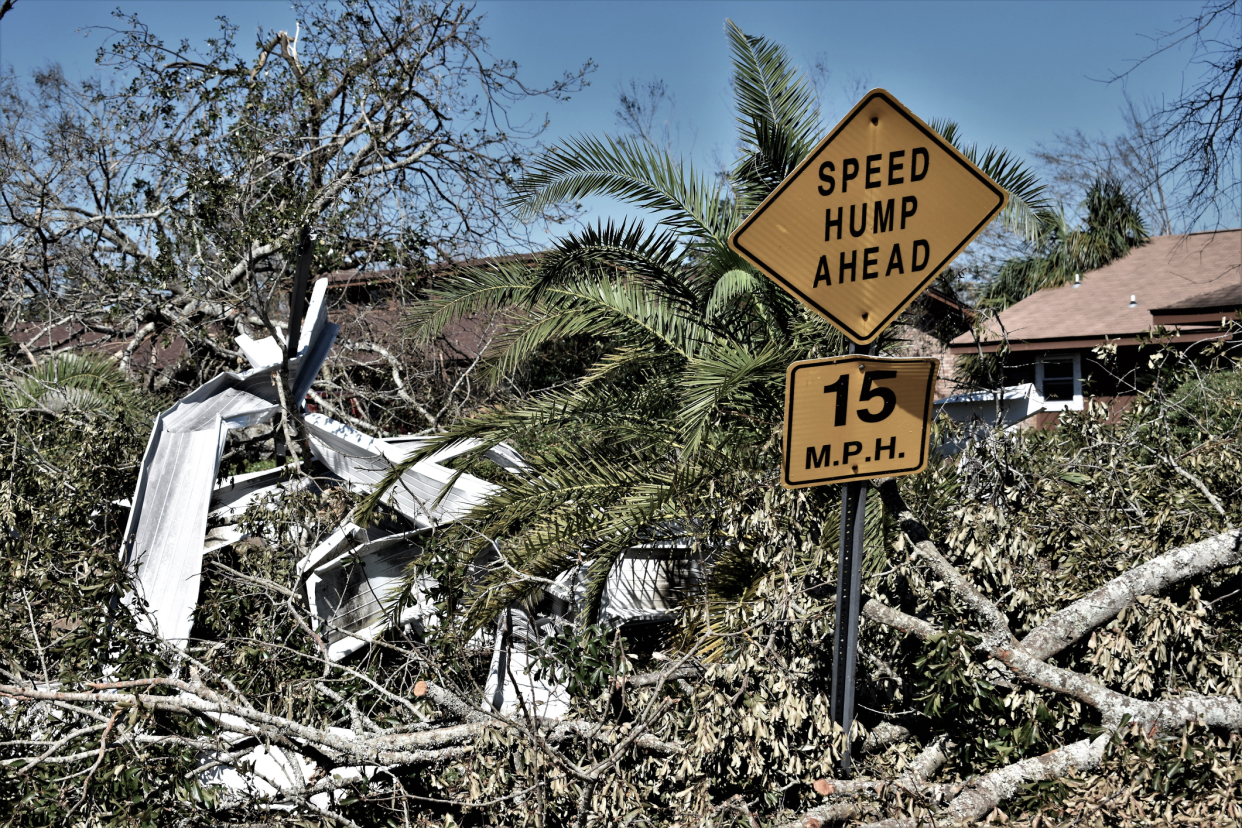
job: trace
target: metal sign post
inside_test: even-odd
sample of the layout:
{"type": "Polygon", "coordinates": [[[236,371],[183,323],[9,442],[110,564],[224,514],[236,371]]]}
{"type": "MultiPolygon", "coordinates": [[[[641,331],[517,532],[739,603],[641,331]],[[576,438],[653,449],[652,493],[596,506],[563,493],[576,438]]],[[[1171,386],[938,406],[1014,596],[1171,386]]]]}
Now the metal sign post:
{"type": "MultiPolygon", "coordinates": [[[[834,634],[834,665],[830,709],[832,720],[841,727],[845,735],[841,764],[843,775],[847,777],[851,774],[851,744],[849,736],[854,714],[855,676],[860,607],[861,575],[864,552],[864,529],[866,496],[868,485],[866,481],[855,481],[842,484],[837,595],[834,634]]],[[[872,346],[850,346],[851,354],[871,354],[872,346]]]]}
{"type": "Polygon", "coordinates": [[[860,607],[861,575],[864,552],[864,518],[868,483],[864,481],[842,484],[842,499],[837,594],[834,639],[834,666],[830,709],[832,720],[841,727],[845,735],[841,764],[843,774],[847,779],[851,772],[851,742],[849,736],[854,716],[856,657],[860,607]]]}

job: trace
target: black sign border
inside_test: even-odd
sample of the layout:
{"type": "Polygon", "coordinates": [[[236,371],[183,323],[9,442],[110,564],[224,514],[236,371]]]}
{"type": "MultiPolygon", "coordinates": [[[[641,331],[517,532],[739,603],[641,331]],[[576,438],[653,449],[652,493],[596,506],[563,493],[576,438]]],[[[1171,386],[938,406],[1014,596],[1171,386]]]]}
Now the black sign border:
{"type": "Polygon", "coordinates": [[[901,476],[918,473],[926,467],[928,460],[930,430],[935,414],[933,406],[934,389],[939,369],[939,360],[932,358],[893,358],[859,355],[846,355],[836,357],[794,362],[787,368],[785,425],[783,431],[782,486],[791,490],[820,485],[829,485],[883,477],[901,476]],[[887,470],[881,474],[861,474],[821,478],[796,482],[790,482],[791,443],[794,405],[794,375],[798,369],[861,362],[888,364],[907,363],[933,364],[925,402],[927,414],[924,419],[923,430],[920,440],[920,453],[918,463],[905,469],[887,470]]]}
{"type": "Polygon", "coordinates": [[[940,273],[982,230],[1003,208],[1006,202],[1006,193],[985,176],[956,149],[927,127],[903,105],[882,89],[876,89],[866,95],[832,132],[811,151],[807,156],[742,224],[730,235],[730,244],[796,297],[837,327],[857,344],[870,344],[890,325],[892,320],[928,287],[940,273]],[[858,116],[868,103],[877,97],[883,99],[927,136],[931,141],[956,160],[999,198],[998,203],[958,246],[954,249],[876,327],[868,339],[791,284],[761,259],[741,244],[740,237],[753,223],[810,165],[813,160],[858,116]]]}

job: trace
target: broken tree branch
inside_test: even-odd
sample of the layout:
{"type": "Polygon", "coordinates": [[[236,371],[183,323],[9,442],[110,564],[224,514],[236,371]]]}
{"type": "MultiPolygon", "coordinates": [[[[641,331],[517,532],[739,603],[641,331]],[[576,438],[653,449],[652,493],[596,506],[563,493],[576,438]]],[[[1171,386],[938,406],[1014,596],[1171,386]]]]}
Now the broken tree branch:
{"type": "Polygon", "coordinates": [[[1096,628],[1108,622],[1140,596],[1160,594],[1188,581],[1228,567],[1242,564],[1242,530],[1232,530],[1206,540],[1180,547],[1129,570],[1098,589],[1057,612],[1022,639],[1021,646],[1034,658],[1045,660],[1059,653],[1096,628]]]}

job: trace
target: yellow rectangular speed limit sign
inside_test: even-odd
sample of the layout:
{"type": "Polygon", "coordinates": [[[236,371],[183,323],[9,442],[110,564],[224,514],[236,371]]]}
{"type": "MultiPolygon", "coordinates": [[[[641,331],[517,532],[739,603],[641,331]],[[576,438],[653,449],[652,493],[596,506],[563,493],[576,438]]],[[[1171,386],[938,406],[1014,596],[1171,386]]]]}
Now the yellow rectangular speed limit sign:
{"type": "Polygon", "coordinates": [[[935,358],[897,359],[858,355],[791,363],[787,371],[786,406],[782,483],[787,489],[917,473],[926,466],[928,458],[929,428],[933,413],[932,398],[939,362],[935,358]]]}

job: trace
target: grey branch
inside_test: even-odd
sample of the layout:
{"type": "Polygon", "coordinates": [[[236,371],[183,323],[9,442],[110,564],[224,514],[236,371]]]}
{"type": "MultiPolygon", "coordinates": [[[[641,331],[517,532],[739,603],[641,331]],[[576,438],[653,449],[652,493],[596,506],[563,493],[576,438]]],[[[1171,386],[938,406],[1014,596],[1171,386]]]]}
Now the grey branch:
{"type": "Polygon", "coordinates": [[[1203,541],[1177,548],[1128,571],[1056,613],[1022,639],[1021,646],[1034,658],[1045,660],[1061,652],[1092,630],[1108,622],[1140,596],[1159,594],[1186,582],[1225,568],[1242,564],[1242,531],[1232,530],[1203,541]]]}

